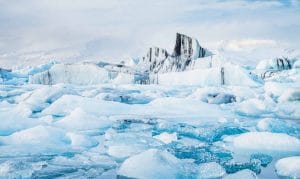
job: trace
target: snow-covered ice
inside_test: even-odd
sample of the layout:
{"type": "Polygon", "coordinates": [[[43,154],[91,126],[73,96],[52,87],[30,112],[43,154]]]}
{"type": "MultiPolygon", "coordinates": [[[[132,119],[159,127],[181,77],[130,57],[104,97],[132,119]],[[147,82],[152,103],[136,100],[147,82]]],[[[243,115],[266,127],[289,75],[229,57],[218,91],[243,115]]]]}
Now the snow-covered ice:
{"type": "Polygon", "coordinates": [[[35,67],[21,68],[0,71],[0,178],[100,178],[113,178],[122,177],[145,178],[273,178],[277,176],[299,178],[300,132],[300,75],[299,60],[292,56],[287,59],[263,59],[259,64],[251,66],[239,65],[232,60],[235,54],[243,49],[244,44],[224,44],[224,51],[213,55],[199,45],[195,39],[179,35],[183,42],[177,44],[178,48],[173,55],[162,48],[152,47],[145,58],[114,64],[104,62],[66,64],[58,62],[53,62],[35,67]],[[226,55],[226,48],[235,48],[234,53],[226,55]]]}
{"type": "Polygon", "coordinates": [[[108,128],[112,125],[112,121],[111,121],[106,117],[105,116],[101,117],[97,117],[89,114],[85,112],[80,108],[77,108],[73,110],[69,115],[54,123],[52,124],[58,127],[67,129],[72,131],[73,130],[77,131],[92,130],[96,130],[108,128]]]}
{"type": "Polygon", "coordinates": [[[168,144],[172,142],[177,140],[177,135],[176,133],[172,133],[170,134],[166,132],[164,132],[160,134],[152,137],[154,137],[154,138],[159,140],[165,143],[166,144],[168,144]]]}
{"type": "Polygon", "coordinates": [[[199,174],[198,179],[207,179],[216,178],[220,178],[226,174],[226,172],[223,168],[222,166],[215,162],[209,162],[211,163],[206,163],[200,164],[199,169],[199,174]]]}
{"type": "Polygon", "coordinates": [[[277,161],[275,165],[276,171],[277,174],[282,177],[296,178],[300,178],[300,156],[293,156],[295,157],[291,157],[283,158],[277,161]]]}
{"type": "Polygon", "coordinates": [[[28,80],[32,83],[52,84],[63,83],[82,84],[80,85],[93,84],[102,83],[108,80],[108,72],[105,70],[100,68],[93,64],[55,64],[55,65],[50,68],[50,69],[43,72],[32,75],[28,80]]]}
{"type": "Polygon", "coordinates": [[[227,140],[232,140],[232,143],[235,149],[249,151],[253,152],[272,153],[278,153],[282,154],[287,153],[297,153],[297,155],[300,151],[300,141],[298,138],[291,136],[287,134],[280,133],[260,132],[247,132],[235,137],[231,137],[234,139],[224,139],[227,140]]]}
{"type": "Polygon", "coordinates": [[[150,149],[137,155],[131,157],[125,160],[118,171],[118,175],[134,178],[148,179],[153,178],[153,179],[166,178],[174,178],[189,177],[185,175],[184,162],[178,159],[174,156],[166,151],[163,151],[155,149],[150,149]]]}

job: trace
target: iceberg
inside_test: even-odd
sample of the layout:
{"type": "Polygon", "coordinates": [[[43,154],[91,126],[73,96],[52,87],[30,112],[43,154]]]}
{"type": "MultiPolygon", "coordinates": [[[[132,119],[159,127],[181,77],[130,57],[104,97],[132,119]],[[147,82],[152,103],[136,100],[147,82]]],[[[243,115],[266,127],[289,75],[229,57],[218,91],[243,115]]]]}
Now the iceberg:
{"type": "Polygon", "coordinates": [[[153,47],[149,48],[147,55],[141,59],[137,65],[139,69],[146,72],[159,73],[173,72],[184,71],[193,67],[196,61],[200,61],[203,59],[198,59],[214,55],[210,51],[200,46],[198,40],[183,34],[177,33],[176,36],[176,41],[173,54],[169,54],[166,49],[161,48],[157,47],[153,47]]]}

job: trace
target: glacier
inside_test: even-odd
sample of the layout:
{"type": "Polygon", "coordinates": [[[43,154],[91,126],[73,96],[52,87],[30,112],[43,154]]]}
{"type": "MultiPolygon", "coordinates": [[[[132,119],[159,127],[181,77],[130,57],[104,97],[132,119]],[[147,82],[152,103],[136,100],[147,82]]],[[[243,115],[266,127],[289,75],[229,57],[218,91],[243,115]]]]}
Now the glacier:
{"type": "Polygon", "coordinates": [[[256,65],[241,65],[230,58],[232,54],[226,54],[225,46],[221,51],[212,51],[201,46],[197,39],[178,33],[175,41],[174,52],[169,52],[163,48],[154,46],[149,48],[145,56],[118,63],[92,62],[65,63],[54,61],[39,66],[9,69],[0,68],[0,178],[173,178],[299,178],[300,134],[300,80],[299,55],[281,56],[267,60],[263,58],[256,65]]]}

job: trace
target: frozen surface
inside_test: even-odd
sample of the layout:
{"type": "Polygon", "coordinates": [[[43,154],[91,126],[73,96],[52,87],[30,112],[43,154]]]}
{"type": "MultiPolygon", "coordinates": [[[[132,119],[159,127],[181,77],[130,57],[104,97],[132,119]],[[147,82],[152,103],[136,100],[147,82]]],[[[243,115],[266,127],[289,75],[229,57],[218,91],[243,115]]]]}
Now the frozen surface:
{"type": "Polygon", "coordinates": [[[135,72],[136,62],[126,67],[115,65],[85,63],[71,64],[51,63],[35,67],[2,72],[0,90],[0,178],[92,178],[116,178],[120,176],[142,178],[245,178],[275,178],[279,176],[299,177],[299,173],[300,137],[300,102],[299,98],[300,72],[296,60],[291,69],[284,69],[273,74],[267,78],[261,78],[261,70],[269,70],[274,61],[262,62],[261,68],[239,66],[217,56],[197,60],[188,70],[151,74],[141,81],[146,85],[136,84],[136,77],[140,80],[145,76],[135,72]],[[224,67],[224,85],[221,84],[221,71],[224,67]]]}
{"type": "Polygon", "coordinates": [[[248,170],[243,170],[238,172],[234,174],[227,175],[227,176],[223,178],[225,179],[255,179],[257,178],[255,174],[256,173],[254,173],[251,171],[247,169],[248,170]]]}
{"type": "Polygon", "coordinates": [[[174,141],[177,141],[177,134],[175,133],[170,133],[170,134],[166,132],[164,132],[160,134],[152,137],[154,137],[154,138],[159,140],[165,143],[166,144],[168,144],[174,141]]]}
{"type": "Polygon", "coordinates": [[[200,164],[199,169],[199,174],[198,178],[201,179],[218,178],[219,178],[225,175],[226,173],[222,166],[215,162],[209,162],[211,163],[206,163],[200,164]]]}
{"type": "Polygon", "coordinates": [[[58,127],[63,128],[70,130],[79,131],[92,130],[96,130],[108,128],[112,125],[112,122],[106,117],[105,116],[101,117],[97,117],[89,114],[85,112],[80,108],[76,108],[67,116],[58,121],[53,124],[58,127]]]}
{"type": "Polygon", "coordinates": [[[232,142],[235,149],[246,150],[254,151],[259,152],[265,152],[270,153],[275,152],[286,153],[284,152],[291,153],[299,153],[300,149],[300,141],[298,138],[290,136],[286,134],[279,133],[261,132],[247,132],[249,133],[244,133],[238,136],[233,138],[232,142]]]}
{"type": "Polygon", "coordinates": [[[199,68],[188,71],[180,72],[173,72],[161,74],[157,75],[157,83],[165,85],[188,85],[211,86],[219,86],[222,82],[221,72],[222,66],[224,69],[224,84],[231,85],[237,85],[241,86],[245,85],[252,86],[258,86],[261,84],[255,80],[246,70],[236,65],[226,63],[221,65],[217,64],[211,68],[201,69],[199,68]]]}
{"type": "Polygon", "coordinates": [[[182,161],[178,159],[174,156],[166,151],[162,151],[155,149],[150,149],[137,155],[131,157],[125,160],[118,171],[119,175],[128,177],[145,179],[150,178],[156,179],[161,178],[173,178],[184,177],[183,168],[184,165],[182,161]]]}
{"type": "Polygon", "coordinates": [[[295,157],[291,157],[283,158],[277,161],[275,166],[276,168],[276,172],[279,176],[284,177],[296,178],[300,178],[300,156],[293,156],[295,157]]]}
{"type": "Polygon", "coordinates": [[[49,84],[68,83],[85,85],[88,84],[94,84],[103,83],[110,79],[108,77],[108,72],[104,69],[102,69],[93,64],[55,64],[55,65],[50,68],[50,69],[43,72],[32,75],[29,80],[32,83],[45,84],[49,84]]]}

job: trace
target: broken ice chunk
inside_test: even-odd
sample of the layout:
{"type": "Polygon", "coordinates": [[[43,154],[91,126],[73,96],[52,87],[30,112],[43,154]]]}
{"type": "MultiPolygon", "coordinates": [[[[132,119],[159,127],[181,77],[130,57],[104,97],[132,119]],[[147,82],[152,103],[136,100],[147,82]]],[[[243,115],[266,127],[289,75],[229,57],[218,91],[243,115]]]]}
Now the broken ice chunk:
{"type": "Polygon", "coordinates": [[[300,156],[296,156],[292,157],[289,157],[278,160],[275,165],[276,171],[277,174],[282,177],[292,178],[297,179],[295,178],[300,178],[300,156]]]}
{"type": "Polygon", "coordinates": [[[183,165],[184,162],[174,156],[168,152],[156,149],[150,149],[148,150],[136,155],[129,158],[124,161],[118,171],[118,175],[133,178],[149,179],[172,178],[182,178],[186,177],[183,165]]]}
{"type": "Polygon", "coordinates": [[[159,140],[165,143],[166,144],[168,144],[174,141],[177,141],[177,135],[174,131],[174,133],[170,133],[164,132],[160,134],[152,137],[154,137],[154,138],[159,140]]]}
{"type": "Polygon", "coordinates": [[[226,173],[223,167],[219,164],[215,162],[212,162],[208,163],[204,163],[199,165],[199,172],[198,179],[207,179],[216,178],[220,178],[224,175],[226,174],[226,173]]]}

